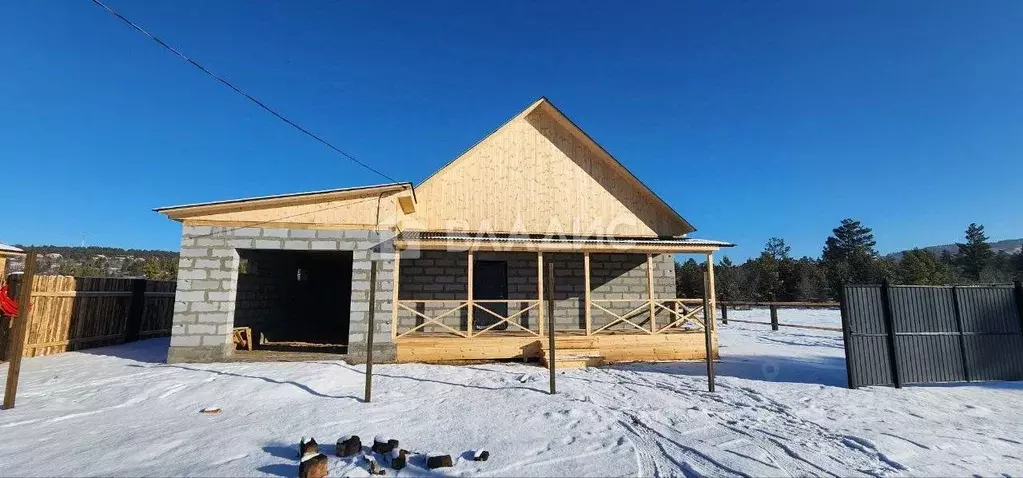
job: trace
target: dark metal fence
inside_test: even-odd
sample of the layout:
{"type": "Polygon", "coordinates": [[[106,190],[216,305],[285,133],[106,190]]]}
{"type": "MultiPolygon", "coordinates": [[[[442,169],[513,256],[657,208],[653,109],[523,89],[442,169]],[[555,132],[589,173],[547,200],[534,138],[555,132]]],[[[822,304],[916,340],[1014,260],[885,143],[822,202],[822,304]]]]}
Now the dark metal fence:
{"type": "Polygon", "coordinates": [[[1023,287],[1018,281],[1012,286],[893,286],[886,282],[880,285],[846,285],[842,291],[841,309],[849,386],[889,385],[900,387],[904,384],[967,381],[1008,380],[1023,380],[1023,287]]]}

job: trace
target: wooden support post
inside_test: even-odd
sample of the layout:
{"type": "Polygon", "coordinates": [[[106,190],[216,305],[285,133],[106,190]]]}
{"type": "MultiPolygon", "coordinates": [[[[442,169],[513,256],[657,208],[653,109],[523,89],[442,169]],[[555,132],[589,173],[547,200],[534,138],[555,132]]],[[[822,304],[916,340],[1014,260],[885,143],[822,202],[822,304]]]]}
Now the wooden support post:
{"type": "Polygon", "coordinates": [[[400,250],[395,246],[394,255],[392,297],[392,305],[391,303],[392,313],[391,329],[392,343],[397,337],[398,332],[399,310],[398,304],[399,300],[400,268],[400,250]]]}
{"type": "Polygon", "coordinates": [[[590,256],[589,252],[583,252],[584,266],[584,298],[585,332],[587,336],[590,336],[592,332],[591,309],[591,287],[590,256]]]}
{"type": "Polygon", "coordinates": [[[556,383],[555,374],[556,370],[555,361],[556,354],[555,327],[554,300],[555,284],[553,267],[548,268],[549,289],[548,296],[548,336],[549,344],[547,356],[549,371],[549,394],[556,394],[556,383]]]}
{"type": "Polygon", "coordinates": [[[544,311],[545,307],[544,298],[544,263],[543,252],[537,252],[537,263],[538,265],[537,270],[538,298],[539,303],[538,312],[538,326],[539,334],[542,338],[544,334],[544,311]]]}
{"type": "Polygon", "coordinates": [[[474,326],[474,302],[473,298],[474,286],[474,252],[470,249],[467,256],[467,336],[471,339],[474,326]]]}
{"type": "Polygon", "coordinates": [[[728,323],[728,312],[727,305],[722,303],[721,308],[721,323],[727,325],[728,323]]]}
{"type": "Polygon", "coordinates": [[[882,282],[880,291],[881,295],[883,319],[886,327],[887,345],[893,385],[897,388],[902,388],[902,383],[897,350],[895,326],[890,297],[890,283],[886,277],[882,282]]]}
{"type": "MultiPolygon", "coordinates": [[[[708,380],[708,392],[715,392],[715,374],[713,356],[713,334],[709,321],[705,319],[704,328],[705,339],[706,361],[708,380]]],[[[704,273],[705,291],[703,299],[703,303],[705,314],[711,304],[707,292],[707,284],[709,280],[709,271],[704,273]]]]}
{"type": "Polygon", "coordinates": [[[138,341],[144,316],[146,283],[146,279],[134,279],[132,282],[132,293],[126,325],[125,337],[124,342],[131,342],[138,341]]]}
{"type": "Polygon", "coordinates": [[[769,306],[770,314],[770,320],[772,331],[779,331],[779,324],[777,306],[773,304],[769,306]]]}
{"type": "Polygon", "coordinates": [[[657,331],[655,316],[656,314],[656,310],[654,300],[655,298],[653,272],[654,270],[653,255],[648,253],[646,257],[647,261],[647,283],[648,295],[649,317],[650,327],[651,333],[656,333],[657,331]]]}
{"type": "Polygon", "coordinates": [[[32,286],[36,268],[36,253],[31,252],[26,255],[23,275],[19,286],[18,313],[14,320],[13,326],[10,332],[8,348],[8,370],[3,405],[3,409],[10,409],[14,407],[20,373],[20,369],[25,342],[29,326],[31,304],[32,286]]]}
{"type": "Polygon", "coordinates": [[[369,287],[369,305],[367,329],[366,365],[365,378],[365,391],[364,400],[367,404],[371,401],[372,383],[373,349],[375,326],[375,312],[376,306],[375,297],[377,261],[371,261],[369,287]]]}
{"type": "Polygon", "coordinates": [[[716,322],[715,317],[717,304],[716,299],[716,292],[714,270],[714,262],[712,253],[707,253],[707,272],[708,278],[707,287],[709,298],[710,307],[709,312],[709,322],[712,324],[713,330],[716,330],[716,322]]]}

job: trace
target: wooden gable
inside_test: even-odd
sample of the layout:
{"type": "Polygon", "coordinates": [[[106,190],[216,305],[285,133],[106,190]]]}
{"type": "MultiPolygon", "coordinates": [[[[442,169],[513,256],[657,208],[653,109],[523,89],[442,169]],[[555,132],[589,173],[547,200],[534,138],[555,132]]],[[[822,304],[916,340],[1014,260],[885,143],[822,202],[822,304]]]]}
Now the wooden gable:
{"type": "Polygon", "coordinates": [[[417,212],[403,217],[402,222],[407,229],[528,234],[641,236],[680,236],[695,229],[545,99],[541,99],[429,178],[416,188],[417,212]]]}

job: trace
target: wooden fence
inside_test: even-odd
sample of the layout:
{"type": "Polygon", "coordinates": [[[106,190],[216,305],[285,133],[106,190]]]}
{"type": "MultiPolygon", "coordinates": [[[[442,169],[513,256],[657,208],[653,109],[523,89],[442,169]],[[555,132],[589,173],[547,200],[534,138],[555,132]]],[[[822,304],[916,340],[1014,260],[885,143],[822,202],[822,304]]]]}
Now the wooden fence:
{"type": "Polygon", "coordinates": [[[730,322],[770,325],[773,331],[779,330],[779,327],[787,327],[818,330],[836,331],[840,332],[843,330],[839,327],[831,327],[784,323],[779,322],[779,315],[778,310],[782,308],[839,308],[841,303],[835,302],[751,302],[729,301],[717,303],[721,309],[721,315],[720,319],[722,324],[727,324],[730,322]],[[765,307],[769,309],[770,322],[766,322],[745,320],[729,319],[728,312],[728,307],[765,307]]]}
{"type": "MultiPolygon", "coordinates": [[[[29,327],[23,356],[32,357],[123,343],[136,340],[170,335],[176,283],[172,281],[149,281],[144,279],[104,278],[40,275],[33,279],[29,327]]],[[[0,360],[7,360],[11,319],[1,318],[0,323],[0,360]]],[[[18,285],[12,276],[12,291],[18,285]]]]}

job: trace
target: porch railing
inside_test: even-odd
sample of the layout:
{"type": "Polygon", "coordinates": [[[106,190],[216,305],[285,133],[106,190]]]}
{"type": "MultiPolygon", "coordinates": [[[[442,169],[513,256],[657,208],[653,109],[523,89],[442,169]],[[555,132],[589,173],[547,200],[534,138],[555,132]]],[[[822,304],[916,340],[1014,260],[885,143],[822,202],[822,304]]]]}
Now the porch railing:
{"type": "Polygon", "coordinates": [[[506,324],[530,335],[540,337],[543,332],[540,320],[536,320],[536,328],[524,326],[516,320],[528,312],[539,309],[542,301],[534,299],[469,300],[457,299],[435,299],[431,300],[398,300],[397,305],[399,311],[407,311],[424,321],[403,332],[399,332],[400,324],[395,324],[395,338],[402,337],[421,330],[430,325],[436,325],[455,335],[465,338],[471,338],[486,334],[493,334],[500,325],[506,324]],[[457,329],[443,322],[443,319],[459,314],[464,308],[467,312],[473,310],[473,314],[466,313],[467,318],[464,330],[457,329]],[[489,304],[523,304],[517,312],[502,315],[485,306],[489,304]],[[473,317],[481,313],[486,317],[492,317],[497,320],[476,331],[473,317]],[[420,311],[415,308],[418,304],[427,305],[433,305],[432,316],[420,311]],[[454,303],[454,307],[442,307],[437,304],[448,306],[454,303]]]}
{"type": "MultiPolygon", "coordinates": [[[[535,299],[468,300],[464,299],[412,299],[396,301],[398,311],[409,312],[421,322],[403,331],[399,320],[393,324],[394,338],[404,337],[432,326],[459,337],[468,339],[485,335],[496,335],[512,327],[516,332],[538,337],[545,336],[541,310],[546,301],[535,299]],[[520,309],[503,315],[486,306],[491,304],[520,304],[520,309]],[[462,310],[466,311],[464,324],[459,324],[457,328],[443,321],[455,316],[461,319],[462,310]],[[520,318],[529,311],[535,311],[537,319],[530,324],[522,325],[520,318]],[[475,325],[474,316],[491,318],[495,321],[479,328],[475,325]],[[503,324],[507,324],[506,329],[497,329],[503,324]],[[425,310],[418,310],[419,305],[425,310]]],[[[671,298],[661,299],[590,299],[585,328],[570,330],[588,336],[592,335],[617,333],[634,329],[652,335],[667,333],[672,329],[702,330],[706,322],[702,299],[671,298]],[[592,328],[590,317],[595,313],[608,316],[611,320],[596,328],[592,328]],[[668,323],[658,324],[656,320],[660,311],[668,315],[668,323]],[[623,313],[616,312],[621,304],[635,305],[623,313]],[[620,324],[629,326],[624,328],[612,328],[620,324]]]]}

